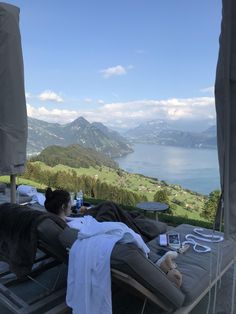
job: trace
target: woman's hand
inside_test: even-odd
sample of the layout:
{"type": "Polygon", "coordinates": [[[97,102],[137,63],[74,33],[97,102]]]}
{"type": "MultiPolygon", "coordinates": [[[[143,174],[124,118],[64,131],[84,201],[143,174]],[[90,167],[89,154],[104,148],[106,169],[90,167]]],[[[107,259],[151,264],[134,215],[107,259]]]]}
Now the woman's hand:
{"type": "Polygon", "coordinates": [[[79,213],[83,214],[86,213],[87,209],[88,210],[86,206],[81,206],[79,210],[79,213]]]}

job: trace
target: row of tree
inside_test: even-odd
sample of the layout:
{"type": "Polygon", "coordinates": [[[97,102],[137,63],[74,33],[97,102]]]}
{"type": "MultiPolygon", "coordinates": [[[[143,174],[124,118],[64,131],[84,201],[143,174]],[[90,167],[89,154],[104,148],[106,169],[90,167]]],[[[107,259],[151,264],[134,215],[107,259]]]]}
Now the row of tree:
{"type": "MultiPolygon", "coordinates": [[[[26,170],[23,176],[25,178],[33,180],[44,185],[56,188],[62,188],[74,193],[82,189],[84,192],[85,196],[97,199],[111,200],[121,204],[133,206],[142,201],[147,201],[146,195],[140,193],[136,193],[128,190],[117,187],[101,181],[95,177],[88,176],[84,175],[78,176],[75,170],[65,171],[58,171],[56,172],[49,169],[44,169],[40,164],[28,162],[26,170]]],[[[214,221],[217,208],[220,196],[220,191],[217,190],[210,193],[208,198],[206,200],[202,210],[201,216],[211,222],[214,221]]],[[[184,207],[184,202],[174,199],[171,201],[169,197],[169,191],[164,187],[156,192],[153,199],[155,201],[166,203],[170,205],[171,212],[175,211],[176,204],[184,207]]]]}
{"type": "Polygon", "coordinates": [[[215,190],[210,193],[209,196],[205,202],[202,212],[201,216],[204,218],[208,219],[210,222],[214,222],[218,205],[220,200],[220,192],[219,190],[215,190]]]}
{"type": "Polygon", "coordinates": [[[85,196],[97,199],[111,200],[120,204],[135,206],[138,202],[147,200],[146,196],[139,193],[139,194],[125,189],[119,188],[116,186],[110,185],[106,182],[102,182],[98,179],[94,177],[84,175],[78,176],[75,170],[67,171],[61,171],[55,172],[50,170],[44,169],[38,164],[28,162],[25,173],[24,173],[23,177],[27,179],[33,180],[44,185],[56,188],[62,188],[71,192],[75,191],[83,190],[85,196]]]}
{"type": "MultiPolygon", "coordinates": [[[[206,219],[210,222],[214,222],[218,205],[219,204],[220,196],[220,192],[219,190],[215,190],[211,192],[206,200],[202,209],[201,216],[202,217],[206,219]]],[[[155,193],[154,197],[154,201],[162,202],[165,203],[169,204],[171,209],[171,214],[175,208],[175,204],[184,207],[185,205],[186,204],[182,201],[175,199],[170,202],[168,192],[165,188],[160,190],[159,190],[155,193]]]]}

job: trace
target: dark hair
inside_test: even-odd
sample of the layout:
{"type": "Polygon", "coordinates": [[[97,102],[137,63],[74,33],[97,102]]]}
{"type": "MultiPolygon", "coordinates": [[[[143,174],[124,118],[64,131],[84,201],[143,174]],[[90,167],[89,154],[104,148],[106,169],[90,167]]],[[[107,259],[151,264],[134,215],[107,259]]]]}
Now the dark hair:
{"type": "Polygon", "coordinates": [[[48,187],[45,193],[45,197],[46,199],[44,205],[47,211],[55,214],[59,215],[62,207],[62,205],[66,205],[66,207],[70,200],[70,196],[69,192],[65,191],[66,190],[59,189],[52,191],[52,189],[48,187]]]}

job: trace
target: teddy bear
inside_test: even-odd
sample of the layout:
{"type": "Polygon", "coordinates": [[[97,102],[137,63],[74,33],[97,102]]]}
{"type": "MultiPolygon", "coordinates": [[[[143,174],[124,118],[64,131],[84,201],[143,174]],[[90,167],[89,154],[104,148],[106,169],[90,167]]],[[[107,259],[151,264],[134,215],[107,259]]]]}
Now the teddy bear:
{"type": "Polygon", "coordinates": [[[176,264],[173,260],[178,256],[178,253],[174,251],[167,251],[156,263],[156,265],[159,266],[162,271],[166,274],[168,279],[174,283],[179,289],[182,283],[182,275],[178,269],[176,264]]]}

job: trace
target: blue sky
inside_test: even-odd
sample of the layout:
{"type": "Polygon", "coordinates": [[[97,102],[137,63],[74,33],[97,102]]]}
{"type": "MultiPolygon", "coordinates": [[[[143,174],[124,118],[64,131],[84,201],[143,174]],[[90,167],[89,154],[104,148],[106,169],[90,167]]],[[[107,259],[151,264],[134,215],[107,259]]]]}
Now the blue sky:
{"type": "Polygon", "coordinates": [[[25,83],[27,99],[28,115],[37,118],[52,122],[67,123],[82,115],[89,121],[99,121],[111,127],[123,128],[132,127],[144,121],[155,119],[188,120],[215,119],[213,91],[218,50],[218,40],[220,32],[221,12],[221,0],[215,0],[91,0],[13,0],[7,1],[21,8],[20,23],[25,69],[25,83]]]}

